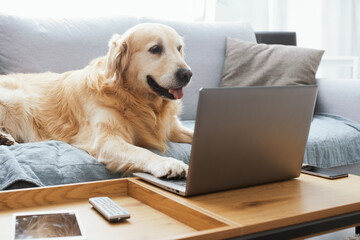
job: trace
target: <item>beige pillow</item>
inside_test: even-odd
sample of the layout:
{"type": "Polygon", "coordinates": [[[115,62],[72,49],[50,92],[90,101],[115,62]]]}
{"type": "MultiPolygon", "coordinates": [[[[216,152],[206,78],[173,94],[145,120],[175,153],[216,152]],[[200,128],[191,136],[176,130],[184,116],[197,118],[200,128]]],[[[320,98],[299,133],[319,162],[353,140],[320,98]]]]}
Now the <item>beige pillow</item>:
{"type": "Polygon", "coordinates": [[[225,87],[258,86],[271,86],[294,85],[300,85],[315,84],[315,75],[324,52],[323,50],[310,49],[293,46],[276,45],[258,44],[231,38],[227,38],[226,47],[226,54],[220,86],[225,87]]]}

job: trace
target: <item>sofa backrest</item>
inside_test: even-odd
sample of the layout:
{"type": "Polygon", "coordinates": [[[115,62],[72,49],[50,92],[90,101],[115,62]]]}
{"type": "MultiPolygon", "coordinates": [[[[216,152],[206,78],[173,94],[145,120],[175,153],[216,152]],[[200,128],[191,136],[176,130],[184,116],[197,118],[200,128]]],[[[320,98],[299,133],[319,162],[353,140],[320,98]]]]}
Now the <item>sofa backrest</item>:
{"type": "Polygon", "coordinates": [[[0,74],[17,73],[17,72],[28,73],[52,71],[59,73],[84,67],[94,58],[105,55],[107,51],[108,41],[114,33],[123,33],[129,28],[139,23],[148,22],[160,22],[171,26],[184,38],[185,46],[185,55],[186,61],[193,71],[193,77],[191,83],[184,91],[182,119],[195,119],[199,88],[204,87],[217,87],[220,81],[225,54],[225,40],[227,36],[248,41],[257,42],[250,24],[241,22],[231,23],[207,23],[185,22],[167,21],[145,18],[125,17],[82,19],[43,19],[25,18],[3,14],[0,14],[0,74]]]}
{"type": "Polygon", "coordinates": [[[316,81],[319,89],[318,94],[315,110],[316,113],[326,113],[335,114],[355,121],[360,123],[360,113],[359,109],[360,101],[360,79],[356,80],[350,79],[339,79],[321,78],[317,78],[316,81]]]}

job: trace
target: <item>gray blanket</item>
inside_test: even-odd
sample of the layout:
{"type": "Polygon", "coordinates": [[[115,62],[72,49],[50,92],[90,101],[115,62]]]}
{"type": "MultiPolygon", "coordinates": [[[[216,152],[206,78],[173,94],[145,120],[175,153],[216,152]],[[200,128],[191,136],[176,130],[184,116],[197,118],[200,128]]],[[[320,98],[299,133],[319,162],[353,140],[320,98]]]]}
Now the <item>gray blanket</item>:
{"type": "Polygon", "coordinates": [[[345,118],[339,116],[327,114],[319,114],[315,115],[311,124],[306,150],[304,158],[304,163],[316,166],[325,167],[325,168],[352,164],[360,161],[360,124],[345,118]]]}
{"type": "Polygon", "coordinates": [[[8,147],[4,146],[0,146],[0,189],[7,189],[36,186],[43,186],[92,181],[122,177],[122,174],[112,174],[106,170],[105,166],[101,164],[94,158],[84,151],[73,147],[63,142],[55,141],[20,144],[8,147]]]}
{"type": "MultiPolygon", "coordinates": [[[[50,141],[46,142],[19,144],[14,146],[0,146],[0,190],[39,186],[45,186],[81,182],[120,178],[124,176],[121,173],[111,174],[104,166],[86,152],[75,148],[65,143],[57,141],[50,141]]],[[[326,167],[341,165],[345,165],[360,161],[360,125],[356,123],[338,116],[330,115],[315,115],[311,127],[304,160],[305,163],[326,167]]],[[[169,143],[168,151],[163,155],[174,157],[188,163],[190,158],[191,144],[169,143]]],[[[185,125],[194,129],[194,121],[185,121],[185,125]]],[[[156,153],[160,154],[157,150],[151,150],[156,153]]]]}

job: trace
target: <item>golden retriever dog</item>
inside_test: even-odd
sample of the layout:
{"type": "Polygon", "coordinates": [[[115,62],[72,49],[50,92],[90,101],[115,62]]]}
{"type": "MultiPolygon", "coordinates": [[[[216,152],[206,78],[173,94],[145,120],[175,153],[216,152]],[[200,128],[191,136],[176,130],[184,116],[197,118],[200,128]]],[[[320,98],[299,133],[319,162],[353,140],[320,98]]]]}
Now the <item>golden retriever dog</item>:
{"type": "Polygon", "coordinates": [[[96,59],[83,69],[63,73],[15,74],[0,76],[0,143],[7,145],[19,143],[53,140],[63,141],[86,151],[104,164],[110,171],[130,173],[136,171],[148,172],[157,177],[173,178],[186,176],[188,168],[186,164],[176,159],[157,155],[144,148],[155,148],[164,152],[167,146],[166,141],[191,143],[193,132],[182,126],[177,116],[182,108],[180,100],[183,96],[183,89],[189,82],[192,76],[192,72],[184,60],[183,40],[174,29],[162,24],[146,23],[137,25],[121,35],[115,34],[110,41],[108,53],[104,56],[96,59]]]}

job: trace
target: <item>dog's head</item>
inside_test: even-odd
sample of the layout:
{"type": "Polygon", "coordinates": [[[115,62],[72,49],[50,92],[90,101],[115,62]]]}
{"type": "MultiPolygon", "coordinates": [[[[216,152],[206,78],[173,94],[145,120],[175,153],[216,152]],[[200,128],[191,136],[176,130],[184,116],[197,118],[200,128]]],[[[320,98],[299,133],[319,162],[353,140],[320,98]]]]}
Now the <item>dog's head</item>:
{"type": "Polygon", "coordinates": [[[192,76],[190,68],[184,60],[184,54],[183,50],[184,44],[182,39],[175,30],[168,26],[162,24],[147,23],[140,24],[128,30],[122,35],[114,35],[109,43],[109,51],[106,57],[106,76],[113,81],[117,81],[129,89],[133,89],[141,92],[145,91],[162,97],[168,99],[181,99],[183,96],[183,89],[189,82],[192,76]]]}

